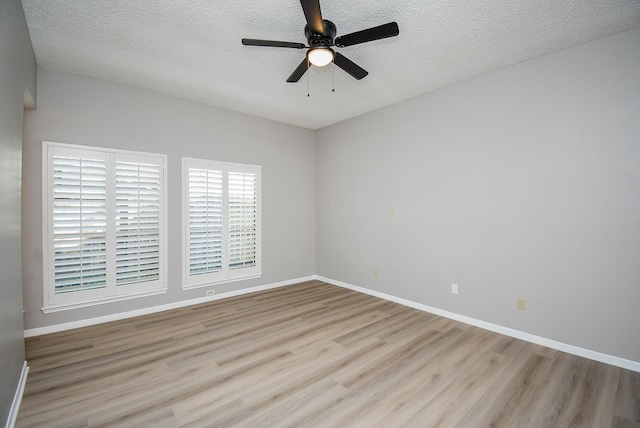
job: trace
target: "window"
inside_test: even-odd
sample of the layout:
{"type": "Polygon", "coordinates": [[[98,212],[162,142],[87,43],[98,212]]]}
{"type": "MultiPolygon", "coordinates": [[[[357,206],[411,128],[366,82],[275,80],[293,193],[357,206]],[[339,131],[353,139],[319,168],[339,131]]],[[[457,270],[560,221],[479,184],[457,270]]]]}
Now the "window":
{"type": "Polygon", "coordinates": [[[261,276],[260,249],[260,167],[256,166],[183,158],[183,223],[184,227],[183,242],[183,289],[202,287],[216,283],[255,278],[261,276]]]}
{"type": "Polygon", "coordinates": [[[165,236],[165,211],[164,204],[166,156],[45,142],[43,150],[43,189],[45,213],[43,223],[44,311],[48,312],[134,297],[166,292],[164,240],[165,236]]]}

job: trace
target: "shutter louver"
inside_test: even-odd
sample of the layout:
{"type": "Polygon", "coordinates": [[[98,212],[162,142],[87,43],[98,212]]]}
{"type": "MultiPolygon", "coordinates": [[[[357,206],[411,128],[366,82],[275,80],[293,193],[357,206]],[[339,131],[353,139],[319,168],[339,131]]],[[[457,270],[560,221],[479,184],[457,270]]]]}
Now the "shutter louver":
{"type": "Polygon", "coordinates": [[[257,176],[253,173],[229,172],[228,176],[229,202],[229,269],[238,269],[256,266],[257,246],[258,202],[257,195],[257,176]]]}
{"type": "Polygon", "coordinates": [[[115,161],[116,233],[116,286],[159,280],[160,275],[160,251],[161,171],[159,165],[136,162],[115,161]]]}
{"type": "Polygon", "coordinates": [[[221,171],[192,168],[188,169],[188,202],[189,206],[188,219],[189,271],[191,275],[199,275],[218,272],[222,269],[223,245],[223,177],[221,171]]]}
{"type": "Polygon", "coordinates": [[[53,156],[53,244],[54,294],[82,291],[106,287],[106,164],[104,160],[88,159],[80,157],[53,156]]]}

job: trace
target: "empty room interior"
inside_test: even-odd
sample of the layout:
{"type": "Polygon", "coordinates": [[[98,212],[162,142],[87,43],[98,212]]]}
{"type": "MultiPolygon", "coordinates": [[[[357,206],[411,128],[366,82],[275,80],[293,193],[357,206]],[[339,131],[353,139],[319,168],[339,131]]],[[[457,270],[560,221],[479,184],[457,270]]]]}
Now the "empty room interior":
{"type": "Polygon", "coordinates": [[[286,427],[640,427],[640,3],[636,0],[420,2],[317,0],[281,0],[228,2],[148,0],[126,1],[0,0],[0,420],[8,427],[286,427]]]}

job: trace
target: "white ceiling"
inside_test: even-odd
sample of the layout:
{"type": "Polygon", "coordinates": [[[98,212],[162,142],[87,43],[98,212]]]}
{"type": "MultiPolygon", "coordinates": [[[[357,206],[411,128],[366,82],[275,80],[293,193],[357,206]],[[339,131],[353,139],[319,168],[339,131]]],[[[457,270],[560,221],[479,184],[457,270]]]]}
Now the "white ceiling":
{"type": "Polygon", "coordinates": [[[22,0],[38,65],[44,67],[125,84],[312,129],[317,129],[414,96],[515,63],[613,33],[640,26],[640,0],[320,0],[323,18],[333,21],[342,35],[396,20],[400,29],[400,36],[344,48],[339,51],[370,73],[359,82],[337,67],[312,68],[298,83],[285,83],[286,79],[304,58],[304,50],[246,46],[241,45],[242,37],[307,43],[303,32],[305,20],[299,0],[22,0]],[[334,79],[336,92],[331,92],[334,79]]]}

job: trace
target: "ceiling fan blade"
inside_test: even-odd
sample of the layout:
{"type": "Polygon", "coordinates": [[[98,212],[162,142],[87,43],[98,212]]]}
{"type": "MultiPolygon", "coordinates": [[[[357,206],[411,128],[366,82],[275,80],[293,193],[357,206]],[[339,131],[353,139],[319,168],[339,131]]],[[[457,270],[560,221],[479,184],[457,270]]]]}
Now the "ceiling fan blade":
{"type": "Polygon", "coordinates": [[[302,49],[306,47],[304,44],[291,42],[277,41],[242,38],[242,45],[255,46],[278,47],[302,49]]]}
{"type": "Polygon", "coordinates": [[[288,83],[293,83],[298,82],[303,75],[304,75],[308,68],[308,61],[306,57],[303,60],[289,77],[287,80],[288,83]]]}
{"type": "Polygon", "coordinates": [[[324,27],[320,7],[319,0],[300,0],[307,22],[308,27],[313,32],[319,34],[324,34],[324,27]]]}
{"type": "Polygon", "coordinates": [[[399,28],[397,22],[391,22],[386,24],[352,33],[335,38],[335,45],[339,47],[344,47],[377,40],[399,35],[399,28]]]}
{"type": "Polygon", "coordinates": [[[350,60],[340,53],[336,52],[334,58],[334,64],[342,69],[356,79],[360,80],[368,75],[368,72],[350,60]]]}

